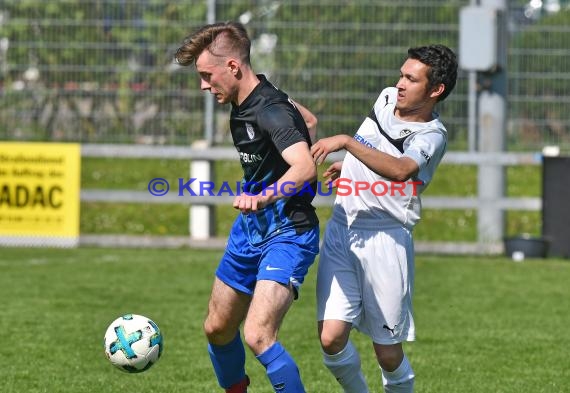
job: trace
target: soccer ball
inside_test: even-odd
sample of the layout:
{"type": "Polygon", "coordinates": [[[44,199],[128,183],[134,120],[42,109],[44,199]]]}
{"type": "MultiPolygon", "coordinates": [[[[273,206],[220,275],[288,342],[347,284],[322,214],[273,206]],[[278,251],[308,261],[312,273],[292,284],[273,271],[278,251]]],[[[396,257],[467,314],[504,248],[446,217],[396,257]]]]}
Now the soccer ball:
{"type": "Polygon", "coordinates": [[[163,337],[157,325],[150,319],[141,315],[131,314],[127,314],[118,318],[111,323],[106,331],[104,338],[104,346],[105,354],[112,364],[121,370],[130,373],[135,373],[142,372],[149,369],[153,364],[157,362],[162,353],[163,347],[163,337]]]}

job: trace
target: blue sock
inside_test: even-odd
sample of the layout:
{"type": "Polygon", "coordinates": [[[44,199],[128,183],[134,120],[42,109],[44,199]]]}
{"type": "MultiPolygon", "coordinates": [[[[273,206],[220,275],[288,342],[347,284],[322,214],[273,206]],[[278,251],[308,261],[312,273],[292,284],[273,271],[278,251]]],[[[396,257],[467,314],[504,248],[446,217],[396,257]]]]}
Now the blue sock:
{"type": "Polygon", "coordinates": [[[297,366],[291,356],[284,349],[278,341],[264,352],[256,357],[266,369],[266,372],[275,392],[284,393],[303,393],[305,392],[297,366]]]}
{"type": "Polygon", "coordinates": [[[245,378],[245,351],[239,331],[236,336],[229,344],[221,345],[208,344],[208,350],[212,364],[220,386],[225,389],[239,382],[245,378]]]}

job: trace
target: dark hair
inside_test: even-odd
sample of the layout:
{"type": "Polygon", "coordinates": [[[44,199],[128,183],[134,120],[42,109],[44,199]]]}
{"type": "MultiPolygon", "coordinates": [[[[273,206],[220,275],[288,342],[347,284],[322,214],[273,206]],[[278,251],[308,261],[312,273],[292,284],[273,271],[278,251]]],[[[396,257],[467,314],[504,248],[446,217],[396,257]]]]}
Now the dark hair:
{"type": "Polygon", "coordinates": [[[430,45],[418,47],[408,49],[408,58],[417,60],[429,66],[428,77],[429,88],[432,88],[440,84],[444,84],[445,88],[442,94],[438,97],[438,101],[443,101],[451,92],[454,88],[456,83],[458,65],[455,53],[450,49],[443,45],[430,45]]]}
{"type": "Polygon", "coordinates": [[[246,30],[242,24],[235,22],[221,22],[203,26],[187,37],[185,39],[182,46],[178,49],[175,55],[175,59],[178,64],[185,66],[195,64],[196,60],[204,50],[208,50],[213,56],[222,57],[235,56],[248,65],[250,64],[250,53],[251,43],[246,30]]]}

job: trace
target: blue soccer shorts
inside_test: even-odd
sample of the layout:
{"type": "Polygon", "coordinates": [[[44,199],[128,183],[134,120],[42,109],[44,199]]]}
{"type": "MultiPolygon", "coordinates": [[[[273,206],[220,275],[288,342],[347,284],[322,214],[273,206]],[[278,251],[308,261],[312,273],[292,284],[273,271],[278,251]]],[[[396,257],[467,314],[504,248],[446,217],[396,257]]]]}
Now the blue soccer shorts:
{"type": "Polygon", "coordinates": [[[225,252],[216,271],[216,275],[222,282],[237,290],[252,296],[257,280],[270,280],[286,285],[291,284],[295,290],[296,298],[309,268],[314,262],[319,250],[319,226],[317,225],[299,234],[295,228],[285,228],[281,229],[261,242],[254,244],[249,240],[238,217],[233,225],[225,252]]]}

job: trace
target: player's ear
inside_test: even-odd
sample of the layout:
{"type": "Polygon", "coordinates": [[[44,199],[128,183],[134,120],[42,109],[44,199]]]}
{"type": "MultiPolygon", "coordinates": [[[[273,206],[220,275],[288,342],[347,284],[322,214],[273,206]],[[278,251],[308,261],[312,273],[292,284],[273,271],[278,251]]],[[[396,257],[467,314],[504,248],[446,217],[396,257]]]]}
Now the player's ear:
{"type": "Polygon", "coordinates": [[[440,83],[440,84],[434,87],[433,87],[431,92],[430,97],[435,98],[439,97],[444,91],[445,89],[445,85],[442,83],[440,83]]]}
{"type": "Polygon", "coordinates": [[[230,73],[235,76],[238,75],[240,68],[240,64],[237,60],[230,58],[229,60],[228,58],[226,65],[230,73]]]}

